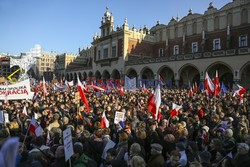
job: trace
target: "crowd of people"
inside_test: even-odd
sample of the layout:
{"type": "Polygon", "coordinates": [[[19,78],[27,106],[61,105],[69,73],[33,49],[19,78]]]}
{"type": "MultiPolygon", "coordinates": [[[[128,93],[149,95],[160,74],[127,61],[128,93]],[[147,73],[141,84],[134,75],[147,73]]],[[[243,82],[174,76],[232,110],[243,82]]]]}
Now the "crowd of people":
{"type": "MultiPolygon", "coordinates": [[[[17,167],[33,166],[38,167],[42,166],[47,167],[90,167],[94,166],[109,167],[124,167],[128,166],[133,167],[189,167],[206,167],[213,166],[232,167],[230,166],[246,167],[250,167],[250,135],[249,131],[250,107],[250,96],[249,92],[245,93],[242,104],[238,96],[233,96],[233,92],[229,91],[216,97],[208,96],[200,89],[189,98],[189,90],[183,89],[161,89],[161,104],[159,108],[159,112],[162,116],[160,120],[154,120],[151,113],[148,110],[148,100],[152,89],[130,91],[126,91],[121,95],[117,89],[113,89],[108,92],[105,91],[97,93],[93,90],[89,90],[86,94],[91,112],[87,112],[85,104],[79,99],[75,95],[78,91],[76,87],[61,91],[54,91],[52,87],[48,87],[48,93],[44,98],[43,91],[38,89],[36,97],[31,100],[13,100],[1,105],[0,110],[9,114],[9,122],[1,124],[0,137],[0,148],[9,137],[19,136],[19,146],[17,155],[15,159],[17,167]],[[67,128],[71,128],[74,154],[69,161],[65,161],[65,156],[62,133],[67,128]],[[36,137],[28,131],[29,125],[35,113],[37,118],[36,118],[43,130],[43,135],[36,137]],[[116,110],[125,113],[125,118],[123,124],[119,123],[115,124],[114,119],[116,110]],[[109,128],[101,128],[101,119],[104,111],[109,122],[109,128]],[[182,106],[177,115],[170,117],[173,103],[182,106]],[[110,140],[114,142],[115,146],[107,150],[106,154],[103,154],[105,147],[110,140]],[[24,106],[27,108],[27,115],[22,114],[24,106]],[[50,133],[50,142],[46,142],[47,133],[50,133]]],[[[32,89],[38,88],[33,86],[32,89]]]]}

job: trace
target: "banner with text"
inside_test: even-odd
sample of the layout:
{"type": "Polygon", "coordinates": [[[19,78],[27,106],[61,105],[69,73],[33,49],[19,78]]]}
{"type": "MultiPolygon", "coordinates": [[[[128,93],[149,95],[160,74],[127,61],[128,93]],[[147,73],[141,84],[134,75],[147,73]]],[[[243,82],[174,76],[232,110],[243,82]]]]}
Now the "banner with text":
{"type": "Polygon", "coordinates": [[[0,100],[13,100],[26,99],[30,99],[34,96],[33,95],[30,88],[30,83],[29,79],[28,79],[21,82],[15,84],[9,85],[0,85],[0,100]]]}

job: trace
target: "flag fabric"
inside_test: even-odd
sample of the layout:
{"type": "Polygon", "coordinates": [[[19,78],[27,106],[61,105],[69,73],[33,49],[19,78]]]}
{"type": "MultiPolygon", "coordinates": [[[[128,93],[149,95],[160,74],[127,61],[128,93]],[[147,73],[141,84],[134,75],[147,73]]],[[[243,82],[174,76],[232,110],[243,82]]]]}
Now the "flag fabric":
{"type": "Polygon", "coordinates": [[[49,131],[47,133],[46,142],[46,146],[50,146],[51,141],[49,131]]]}
{"type": "Polygon", "coordinates": [[[233,159],[232,151],[230,151],[226,156],[232,159],[233,159]]]}
{"type": "Polygon", "coordinates": [[[200,82],[199,87],[200,90],[204,90],[204,83],[202,82],[200,82]]]}
{"type": "Polygon", "coordinates": [[[159,85],[158,85],[154,92],[155,93],[151,93],[148,101],[148,109],[152,114],[152,115],[155,120],[158,120],[158,113],[159,107],[161,103],[161,94],[159,85]]]}
{"type": "Polygon", "coordinates": [[[94,85],[88,85],[88,88],[92,89],[96,92],[99,92],[104,91],[106,90],[98,86],[94,85]]]}
{"type": "Polygon", "coordinates": [[[163,78],[160,74],[159,77],[160,86],[161,85],[165,85],[165,83],[163,78]]]}
{"type": "Polygon", "coordinates": [[[223,94],[227,93],[227,89],[223,82],[222,81],[221,88],[221,93],[223,94]]]}
{"type": "Polygon", "coordinates": [[[119,95],[122,96],[124,95],[124,87],[120,87],[119,90],[119,95]]]}
{"type": "Polygon", "coordinates": [[[124,121],[120,121],[119,123],[122,128],[124,129],[125,127],[125,122],[124,121]]]}
{"type": "Polygon", "coordinates": [[[33,116],[29,127],[29,131],[34,134],[35,137],[41,136],[43,131],[42,127],[41,127],[34,117],[33,116]]]}
{"type": "Polygon", "coordinates": [[[64,85],[63,84],[62,78],[59,83],[60,86],[64,85]]]}
{"type": "Polygon", "coordinates": [[[101,122],[101,128],[108,128],[109,126],[109,122],[107,118],[106,119],[105,110],[102,115],[101,122]]]}
{"type": "Polygon", "coordinates": [[[23,115],[27,116],[28,115],[27,112],[26,106],[24,106],[22,113],[23,115]]]}
{"type": "Polygon", "coordinates": [[[170,113],[170,117],[178,116],[178,111],[183,107],[178,105],[174,103],[172,105],[172,109],[170,113]]]}
{"type": "Polygon", "coordinates": [[[62,86],[59,85],[55,83],[53,86],[53,89],[56,91],[62,91],[66,89],[68,87],[66,85],[62,86]]]}
{"type": "Polygon", "coordinates": [[[90,113],[90,109],[88,101],[86,97],[83,88],[84,90],[84,88],[77,75],[78,84],[77,89],[78,87],[78,92],[79,92],[82,102],[84,103],[88,113],[89,111],[90,113]]]}
{"type": "Polygon", "coordinates": [[[44,77],[43,78],[43,94],[45,98],[47,94],[47,92],[46,83],[44,77]]]}
{"type": "Polygon", "coordinates": [[[207,72],[206,73],[204,84],[204,87],[207,94],[213,94],[214,92],[214,84],[209,76],[207,72]]]}
{"type": "Polygon", "coordinates": [[[194,93],[198,91],[198,87],[196,81],[194,84],[194,93]]]}
{"type": "Polygon", "coordinates": [[[189,93],[189,97],[192,97],[194,92],[193,91],[192,87],[191,89],[190,87],[189,93]]]}
{"type": "Polygon", "coordinates": [[[216,75],[214,83],[214,96],[218,96],[218,95],[220,92],[220,87],[219,83],[220,85],[219,81],[218,72],[216,69],[216,75]]]}
{"type": "Polygon", "coordinates": [[[3,167],[15,167],[16,165],[16,161],[19,145],[19,138],[17,137],[10,137],[12,138],[8,138],[2,145],[0,152],[0,166],[3,167]]]}
{"type": "Polygon", "coordinates": [[[204,129],[202,132],[202,138],[204,142],[208,142],[208,136],[206,131],[204,129]]]}
{"type": "Polygon", "coordinates": [[[235,91],[233,96],[237,95],[241,97],[243,97],[243,96],[246,91],[246,89],[241,86],[237,84],[238,89],[235,91]]]}
{"type": "Polygon", "coordinates": [[[125,90],[135,91],[136,89],[136,85],[137,87],[136,82],[136,77],[131,79],[129,77],[125,76],[125,82],[124,86],[125,90]]]}
{"type": "Polygon", "coordinates": [[[169,88],[172,88],[172,80],[170,80],[167,84],[166,86],[169,88]]]}
{"type": "Polygon", "coordinates": [[[66,80],[65,83],[68,87],[68,88],[72,88],[70,87],[74,86],[73,80],[69,82],[66,80]]]}
{"type": "Polygon", "coordinates": [[[238,89],[234,92],[233,96],[238,95],[240,98],[240,104],[243,104],[243,97],[246,92],[246,89],[243,87],[237,84],[238,89]]]}

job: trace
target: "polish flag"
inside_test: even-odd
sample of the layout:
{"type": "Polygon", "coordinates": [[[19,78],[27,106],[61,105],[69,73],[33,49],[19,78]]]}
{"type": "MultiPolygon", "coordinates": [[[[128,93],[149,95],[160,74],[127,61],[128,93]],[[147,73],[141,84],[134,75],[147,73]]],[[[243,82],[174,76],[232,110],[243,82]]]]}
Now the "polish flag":
{"type": "Polygon", "coordinates": [[[27,112],[26,106],[24,106],[22,113],[22,114],[27,116],[28,115],[27,112]]]}
{"type": "Polygon", "coordinates": [[[94,89],[95,92],[99,92],[104,91],[106,90],[98,86],[93,85],[89,86],[94,89]]]}
{"type": "Polygon", "coordinates": [[[202,132],[202,138],[204,142],[208,142],[208,136],[206,131],[204,129],[202,132]]]}
{"type": "Polygon", "coordinates": [[[45,98],[47,94],[47,92],[46,83],[44,77],[43,78],[43,92],[45,98]]]}
{"type": "Polygon", "coordinates": [[[105,110],[102,115],[101,122],[101,128],[108,128],[109,126],[109,122],[107,118],[106,119],[105,110]]]}
{"type": "Polygon", "coordinates": [[[173,103],[171,112],[170,113],[170,117],[178,116],[178,111],[183,107],[178,105],[174,103],[173,103]]]}
{"type": "Polygon", "coordinates": [[[218,72],[216,69],[216,75],[214,83],[214,96],[217,96],[219,94],[220,90],[220,86],[218,74],[218,72]]]}
{"type": "Polygon", "coordinates": [[[233,96],[238,95],[240,98],[240,104],[243,104],[243,97],[246,92],[246,89],[241,86],[237,84],[238,89],[234,92],[233,96]]]}
{"type": "Polygon", "coordinates": [[[119,90],[119,95],[122,96],[124,95],[124,87],[120,87],[119,90]]]}
{"type": "Polygon", "coordinates": [[[193,91],[192,87],[191,89],[190,87],[189,93],[189,97],[192,97],[194,92],[193,91]]]}
{"type": "Polygon", "coordinates": [[[42,127],[41,127],[34,117],[33,116],[29,127],[29,131],[34,134],[35,137],[41,136],[43,131],[42,127]]]}
{"type": "Polygon", "coordinates": [[[79,79],[78,75],[77,77],[78,83],[77,89],[78,87],[78,91],[80,95],[82,101],[85,105],[88,113],[89,111],[90,113],[90,109],[88,101],[86,97],[83,89],[85,88],[83,86],[79,79]]]}
{"type": "Polygon", "coordinates": [[[67,88],[72,88],[70,87],[74,86],[73,80],[70,82],[69,83],[66,79],[65,84],[69,87],[67,88]]]}
{"type": "Polygon", "coordinates": [[[214,84],[210,78],[207,72],[206,73],[204,84],[205,92],[206,90],[207,94],[213,94],[214,92],[214,84]]]}
{"type": "Polygon", "coordinates": [[[159,84],[157,88],[156,88],[154,93],[151,93],[148,101],[148,111],[150,111],[155,120],[158,120],[159,119],[158,110],[161,103],[161,94],[159,86],[159,84]]]}

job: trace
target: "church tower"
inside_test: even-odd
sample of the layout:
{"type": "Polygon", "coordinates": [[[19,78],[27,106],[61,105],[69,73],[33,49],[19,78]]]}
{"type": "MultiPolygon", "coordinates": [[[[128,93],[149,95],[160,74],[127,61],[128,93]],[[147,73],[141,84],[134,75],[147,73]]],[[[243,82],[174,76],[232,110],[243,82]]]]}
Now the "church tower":
{"type": "Polygon", "coordinates": [[[104,37],[110,35],[110,34],[114,29],[114,17],[111,15],[113,14],[108,11],[108,7],[106,7],[106,12],[104,13],[104,17],[102,17],[101,25],[100,30],[101,28],[101,37],[104,37]]]}

